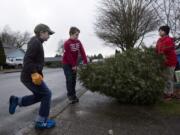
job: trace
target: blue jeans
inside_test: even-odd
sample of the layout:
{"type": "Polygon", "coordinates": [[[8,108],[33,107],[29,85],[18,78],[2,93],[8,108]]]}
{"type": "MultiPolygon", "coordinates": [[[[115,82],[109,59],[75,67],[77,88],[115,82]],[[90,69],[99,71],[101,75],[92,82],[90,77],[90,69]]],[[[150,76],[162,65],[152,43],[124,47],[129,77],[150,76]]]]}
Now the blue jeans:
{"type": "Polygon", "coordinates": [[[38,86],[39,85],[36,85],[31,82],[23,82],[23,83],[33,94],[31,95],[22,97],[21,105],[19,106],[29,106],[36,103],[41,102],[39,112],[39,116],[46,118],[48,118],[50,109],[51,97],[52,93],[51,92],[45,83],[46,82],[42,82],[42,84],[38,86]]]}
{"type": "Polygon", "coordinates": [[[63,65],[64,72],[66,79],[66,84],[67,92],[67,96],[70,97],[76,96],[76,89],[75,91],[76,83],[76,79],[77,73],[72,70],[72,66],[70,65],[64,64],[66,65],[63,65]]]}

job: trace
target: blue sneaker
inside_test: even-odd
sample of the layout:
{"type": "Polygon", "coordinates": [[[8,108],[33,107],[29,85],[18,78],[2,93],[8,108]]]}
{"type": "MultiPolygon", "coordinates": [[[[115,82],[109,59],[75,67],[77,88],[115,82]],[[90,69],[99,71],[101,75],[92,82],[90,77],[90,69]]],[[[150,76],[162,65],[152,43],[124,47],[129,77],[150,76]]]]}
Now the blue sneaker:
{"type": "Polygon", "coordinates": [[[14,96],[11,96],[9,99],[9,112],[10,114],[14,114],[17,106],[18,104],[18,97],[14,96]]]}
{"type": "Polygon", "coordinates": [[[48,129],[52,128],[56,126],[56,122],[53,120],[48,119],[46,122],[36,122],[35,127],[37,129],[48,129]]]}

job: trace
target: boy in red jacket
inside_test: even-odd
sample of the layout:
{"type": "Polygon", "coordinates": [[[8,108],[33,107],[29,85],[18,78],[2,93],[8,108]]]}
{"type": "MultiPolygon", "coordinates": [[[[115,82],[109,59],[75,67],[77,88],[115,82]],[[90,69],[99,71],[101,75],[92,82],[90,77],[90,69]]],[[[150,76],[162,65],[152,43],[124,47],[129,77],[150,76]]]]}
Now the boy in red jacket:
{"type": "Polygon", "coordinates": [[[80,54],[83,60],[83,63],[86,64],[87,64],[87,59],[86,54],[84,50],[83,46],[79,40],[78,39],[80,31],[79,29],[75,27],[71,27],[69,32],[70,36],[70,37],[64,44],[64,49],[63,62],[63,66],[64,72],[66,79],[67,95],[69,99],[72,104],[79,102],[79,100],[76,95],[76,91],[75,89],[76,83],[77,67],[78,59],[78,55],[80,54]]]}
{"type": "Polygon", "coordinates": [[[171,99],[173,95],[174,91],[174,71],[177,64],[177,58],[175,50],[175,46],[173,38],[169,37],[169,34],[170,30],[169,26],[161,26],[159,29],[159,33],[160,37],[158,41],[157,40],[156,50],[158,54],[161,54],[165,56],[165,63],[164,63],[167,68],[166,76],[167,80],[166,86],[164,92],[164,98],[167,99],[171,99]]]}

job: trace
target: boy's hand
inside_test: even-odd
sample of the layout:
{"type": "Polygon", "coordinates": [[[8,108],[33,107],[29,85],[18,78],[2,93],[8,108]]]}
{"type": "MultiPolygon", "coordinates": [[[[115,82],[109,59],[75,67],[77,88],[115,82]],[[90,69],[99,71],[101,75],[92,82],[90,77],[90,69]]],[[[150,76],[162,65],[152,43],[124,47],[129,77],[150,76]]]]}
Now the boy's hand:
{"type": "Polygon", "coordinates": [[[83,63],[82,68],[86,68],[88,66],[87,62],[86,64],[84,64],[83,63]]]}
{"type": "Polygon", "coordinates": [[[72,67],[72,69],[75,73],[77,70],[77,66],[72,67]]]}
{"type": "Polygon", "coordinates": [[[42,81],[43,81],[43,77],[38,73],[33,73],[32,75],[31,73],[32,82],[36,85],[41,85],[42,81]]]}

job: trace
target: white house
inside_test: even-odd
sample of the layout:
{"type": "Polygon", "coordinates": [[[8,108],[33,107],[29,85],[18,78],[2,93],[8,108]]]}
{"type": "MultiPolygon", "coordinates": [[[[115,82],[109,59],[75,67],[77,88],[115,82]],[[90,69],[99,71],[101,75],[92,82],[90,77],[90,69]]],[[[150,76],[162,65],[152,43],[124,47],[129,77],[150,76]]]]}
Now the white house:
{"type": "Polygon", "coordinates": [[[25,51],[21,49],[10,46],[3,46],[4,48],[5,53],[6,57],[6,62],[8,65],[17,66],[22,66],[23,64],[23,60],[25,53],[25,51]]]}

